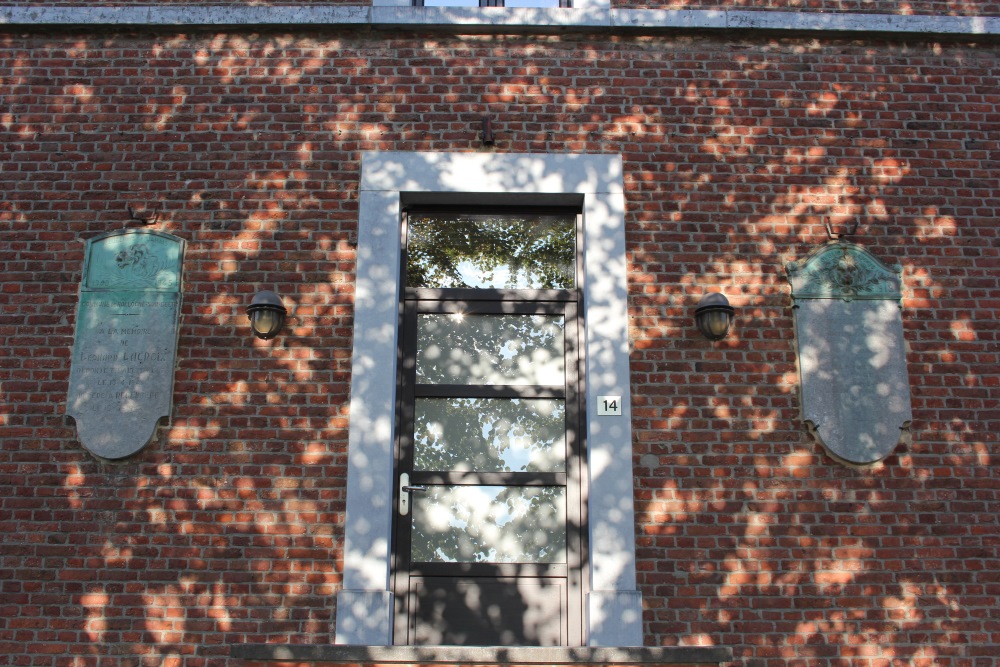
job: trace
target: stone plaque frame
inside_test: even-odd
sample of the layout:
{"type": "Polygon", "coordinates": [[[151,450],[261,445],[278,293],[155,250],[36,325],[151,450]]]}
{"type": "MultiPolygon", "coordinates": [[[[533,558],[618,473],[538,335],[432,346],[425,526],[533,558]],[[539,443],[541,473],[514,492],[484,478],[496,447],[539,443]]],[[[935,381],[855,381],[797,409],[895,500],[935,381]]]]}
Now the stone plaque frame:
{"type": "Polygon", "coordinates": [[[80,441],[86,449],[99,458],[114,460],[125,458],[139,451],[152,439],[159,421],[171,414],[181,296],[184,240],[170,234],[149,230],[124,230],[100,235],[87,241],[78,307],[67,401],[67,415],[74,419],[80,441]]]}
{"type": "Polygon", "coordinates": [[[901,311],[901,267],[889,267],[859,245],[842,241],[824,245],[802,260],[786,265],[792,288],[803,421],[834,459],[859,466],[874,463],[890,455],[908,432],[912,418],[901,311]]]}

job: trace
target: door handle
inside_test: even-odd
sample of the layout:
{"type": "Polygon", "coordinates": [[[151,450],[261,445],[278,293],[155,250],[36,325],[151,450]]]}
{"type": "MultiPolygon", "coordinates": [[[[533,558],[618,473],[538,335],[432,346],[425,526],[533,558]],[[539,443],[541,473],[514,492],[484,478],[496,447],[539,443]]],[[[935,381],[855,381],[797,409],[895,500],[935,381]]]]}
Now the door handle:
{"type": "Polygon", "coordinates": [[[428,487],[420,485],[409,485],[409,473],[401,473],[399,481],[399,513],[404,516],[410,513],[410,493],[416,491],[426,491],[428,487]]]}

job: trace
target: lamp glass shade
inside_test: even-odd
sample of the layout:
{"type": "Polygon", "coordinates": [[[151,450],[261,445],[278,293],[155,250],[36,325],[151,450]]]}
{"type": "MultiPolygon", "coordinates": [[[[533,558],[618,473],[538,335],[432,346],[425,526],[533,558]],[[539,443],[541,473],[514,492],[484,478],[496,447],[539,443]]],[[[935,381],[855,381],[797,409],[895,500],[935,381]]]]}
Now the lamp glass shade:
{"type": "Polygon", "coordinates": [[[262,309],[254,312],[251,316],[251,326],[255,335],[263,339],[270,339],[280,331],[283,318],[282,314],[273,310],[267,309],[262,309]]]}
{"type": "Polygon", "coordinates": [[[731,314],[724,311],[708,311],[700,314],[697,322],[699,330],[705,337],[711,340],[719,340],[725,337],[730,327],[731,319],[730,321],[731,314]]]}

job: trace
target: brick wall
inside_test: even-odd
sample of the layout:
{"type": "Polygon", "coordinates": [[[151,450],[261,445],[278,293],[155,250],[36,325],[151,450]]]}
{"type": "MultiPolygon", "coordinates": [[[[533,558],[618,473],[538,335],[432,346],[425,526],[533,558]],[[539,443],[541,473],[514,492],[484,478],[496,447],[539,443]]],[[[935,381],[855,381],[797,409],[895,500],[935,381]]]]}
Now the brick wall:
{"type": "Polygon", "coordinates": [[[359,156],[362,150],[479,150],[479,117],[491,114],[498,152],[621,152],[626,167],[639,573],[648,645],[694,642],[733,646],[740,665],[935,665],[986,667],[1000,655],[1000,555],[998,436],[1000,265],[1000,58],[994,44],[596,36],[450,36],[345,33],[65,33],[0,35],[1,160],[0,419],[0,665],[229,665],[229,645],[246,642],[331,642],[340,567],[359,156]],[[122,464],[100,463],[83,451],[64,412],[83,240],[126,223],[126,205],[160,210],[158,227],[188,239],[173,420],[144,451],[122,464]],[[790,297],[783,266],[826,241],[824,222],[847,223],[861,221],[858,240],[883,260],[904,265],[903,313],[914,408],[912,440],[881,464],[856,470],[831,461],[800,423],[790,297]],[[276,289],[292,309],[288,332],[270,343],[249,339],[244,307],[258,288],[276,289]],[[693,330],[692,307],[707,286],[722,288],[739,311],[734,335],[711,345],[693,330]]]}
{"type": "Polygon", "coordinates": [[[717,10],[726,9],[788,11],[793,12],[836,12],[915,15],[992,16],[1000,13],[1000,5],[990,0],[977,0],[973,2],[962,0],[935,0],[915,2],[899,2],[888,0],[736,0],[722,4],[714,0],[612,0],[611,5],[616,8],[629,9],[645,8],[678,10],[685,9],[717,10]]]}

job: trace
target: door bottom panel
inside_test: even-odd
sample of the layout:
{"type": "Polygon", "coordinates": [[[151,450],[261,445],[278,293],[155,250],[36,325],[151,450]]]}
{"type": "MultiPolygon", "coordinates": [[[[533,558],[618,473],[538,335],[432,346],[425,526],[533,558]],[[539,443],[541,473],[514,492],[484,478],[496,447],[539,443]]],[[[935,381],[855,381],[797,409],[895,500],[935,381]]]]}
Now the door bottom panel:
{"type": "Polygon", "coordinates": [[[409,643],[420,645],[516,646],[557,646],[566,644],[566,580],[428,577],[411,577],[409,643]]]}

